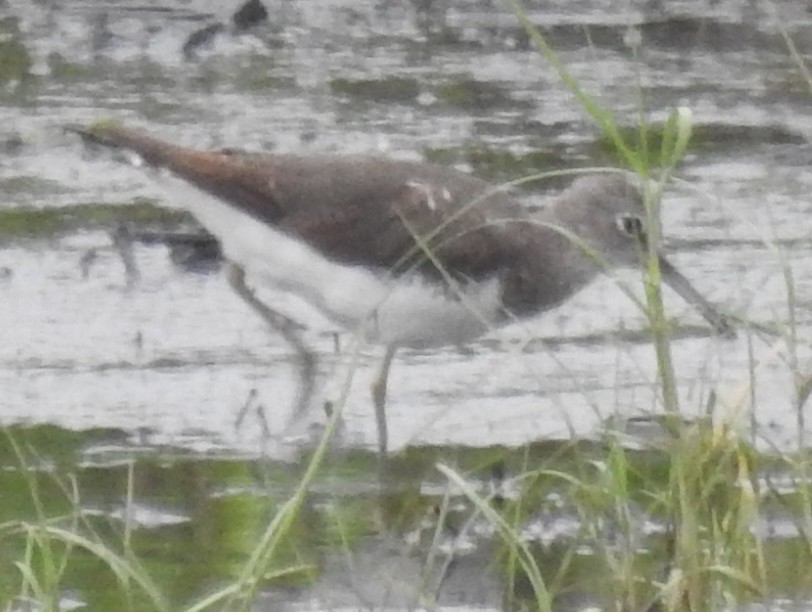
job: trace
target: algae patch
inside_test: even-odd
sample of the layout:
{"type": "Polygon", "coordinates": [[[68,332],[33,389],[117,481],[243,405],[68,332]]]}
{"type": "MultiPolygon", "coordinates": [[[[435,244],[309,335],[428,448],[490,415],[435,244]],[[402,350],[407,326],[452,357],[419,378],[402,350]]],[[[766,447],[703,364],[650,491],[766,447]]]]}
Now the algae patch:
{"type": "Polygon", "coordinates": [[[162,208],[149,201],[137,200],[131,204],[125,205],[98,203],[87,203],[55,208],[20,207],[0,210],[0,242],[6,242],[18,239],[46,239],[62,234],[83,229],[114,229],[125,223],[140,227],[158,227],[164,229],[172,229],[190,222],[190,216],[184,212],[162,208]]]}

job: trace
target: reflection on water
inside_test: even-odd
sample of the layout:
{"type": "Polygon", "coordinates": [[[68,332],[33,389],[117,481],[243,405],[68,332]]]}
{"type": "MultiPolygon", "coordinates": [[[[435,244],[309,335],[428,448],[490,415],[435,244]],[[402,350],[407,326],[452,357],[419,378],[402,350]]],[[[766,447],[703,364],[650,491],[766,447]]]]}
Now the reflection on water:
{"type": "MultiPolygon", "coordinates": [[[[649,581],[660,582],[667,571],[673,527],[649,495],[668,486],[668,435],[661,430],[652,444],[641,438],[637,449],[625,454],[629,490],[621,508],[604,505],[609,492],[596,487],[593,499],[577,499],[587,491],[559,475],[598,476],[605,470],[609,438],[599,443],[542,442],[519,449],[430,447],[414,448],[395,457],[387,467],[384,490],[376,479],[373,452],[335,449],[322,466],[282,540],[270,555],[262,592],[252,610],[359,609],[409,610],[436,603],[439,609],[502,610],[536,605],[524,572],[510,564],[516,549],[500,538],[498,528],[439,474],[434,466],[439,462],[464,475],[472,487],[519,526],[522,542],[551,588],[557,610],[603,609],[617,594],[608,576],[616,576],[618,557],[634,561],[638,601],[646,600],[649,581]]],[[[80,434],[47,425],[7,428],[0,443],[0,488],[4,493],[0,524],[13,527],[44,512],[55,528],[65,527],[116,552],[122,540],[147,571],[172,610],[235,580],[243,572],[301,479],[301,471],[289,464],[162,447],[158,452],[146,450],[142,439],[120,430],[88,429],[80,434]]],[[[798,524],[783,506],[803,485],[765,464],[762,476],[765,512],[749,527],[763,539],[764,553],[771,561],[765,583],[774,595],[809,596],[809,586],[803,562],[805,542],[798,524]]],[[[63,607],[72,599],[92,609],[153,610],[157,607],[140,588],[122,589],[104,561],[77,547],[60,582],[63,607]]],[[[27,540],[14,528],[3,533],[4,557],[21,558],[27,540]]],[[[0,574],[0,593],[16,592],[11,572],[0,574]]],[[[739,502],[718,497],[715,509],[725,515],[726,504],[739,502]]],[[[639,435],[629,428],[624,435],[639,435]]]]}

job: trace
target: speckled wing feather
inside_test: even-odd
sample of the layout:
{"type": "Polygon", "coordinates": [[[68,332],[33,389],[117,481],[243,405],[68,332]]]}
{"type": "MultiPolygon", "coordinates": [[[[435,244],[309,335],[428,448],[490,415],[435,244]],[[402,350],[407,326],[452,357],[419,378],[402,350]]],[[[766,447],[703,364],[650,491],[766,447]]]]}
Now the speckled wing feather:
{"type": "Polygon", "coordinates": [[[243,153],[232,151],[203,151],[180,147],[114,123],[77,130],[82,136],[100,144],[134,151],[150,166],[163,167],[202,190],[220,198],[256,218],[298,236],[330,258],[343,263],[390,269],[397,275],[418,265],[425,274],[436,275],[438,262],[444,271],[458,277],[482,278],[494,274],[514,256],[516,246],[504,230],[504,220],[526,218],[522,207],[505,193],[476,178],[448,168],[420,163],[387,160],[362,156],[307,156],[243,153]]]}

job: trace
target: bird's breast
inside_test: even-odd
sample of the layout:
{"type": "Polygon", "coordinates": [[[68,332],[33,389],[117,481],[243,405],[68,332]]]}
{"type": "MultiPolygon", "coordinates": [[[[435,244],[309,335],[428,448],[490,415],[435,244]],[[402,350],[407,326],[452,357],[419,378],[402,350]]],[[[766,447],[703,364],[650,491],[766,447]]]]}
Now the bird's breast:
{"type": "Polygon", "coordinates": [[[225,257],[246,271],[249,282],[274,290],[287,292],[304,299],[350,333],[358,333],[367,341],[387,345],[419,348],[465,343],[483,334],[499,320],[502,310],[501,300],[502,284],[497,276],[474,281],[455,282],[440,275],[428,275],[417,271],[395,277],[386,269],[335,261],[319,251],[301,237],[289,234],[175,177],[164,175],[160,181],[173,200],[190,208],[195,216],[221,243],[225,257]]]}

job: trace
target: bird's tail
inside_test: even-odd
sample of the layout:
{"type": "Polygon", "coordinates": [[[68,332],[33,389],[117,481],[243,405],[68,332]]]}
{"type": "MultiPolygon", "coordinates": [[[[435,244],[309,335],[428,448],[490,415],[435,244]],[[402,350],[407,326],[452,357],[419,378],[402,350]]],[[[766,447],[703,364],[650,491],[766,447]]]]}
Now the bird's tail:
{"type": "Polygon", "coordinates": [[[177,146],[139,131],[125,127],[115,120],[102,120],[88,126],[68,126],[64,129],[80,136],[84,142],[93,146],[100,146],[105,148],[122,149],[134,152],[147,164],[153,166],[165,166],[172,153],[177,151],[177,146]]]}

